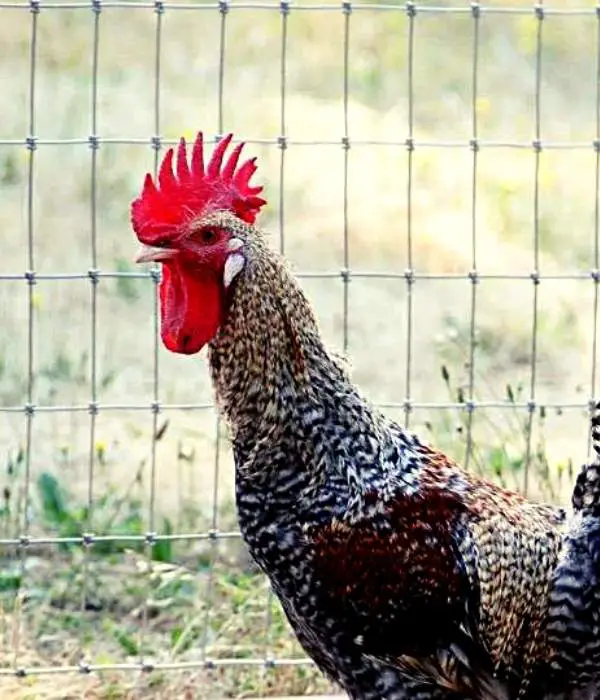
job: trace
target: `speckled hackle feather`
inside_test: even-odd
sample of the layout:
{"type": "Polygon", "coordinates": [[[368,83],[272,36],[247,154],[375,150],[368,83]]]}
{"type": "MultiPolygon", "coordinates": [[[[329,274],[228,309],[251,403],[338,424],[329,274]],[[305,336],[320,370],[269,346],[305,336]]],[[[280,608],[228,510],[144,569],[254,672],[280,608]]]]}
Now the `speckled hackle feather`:
{"type": "MultiPolygon", "coordinates": [[[[254,559],[267,575],[301,644],[320,667],[355,700],[542,700],[592,700],[600,691],[599,597],[600,559],[600,484],[598,463],[583,467],[575,490],[573,519],[557,508],[535,504],[467,472],[372,407],[351,380],[344,365],[324,347],[312,308],[282,257],[270,248],[262,232],[222,203],[195,219],[192,230],[223,231],[244,251],[246,264],[231,290],[225,317],[209,347],[210,366],[219,407],[231,426],[236,469],[236,496],[241,531],[254,559]]],[[[593,423],[600,424],[598,408],[593,423]]]]}

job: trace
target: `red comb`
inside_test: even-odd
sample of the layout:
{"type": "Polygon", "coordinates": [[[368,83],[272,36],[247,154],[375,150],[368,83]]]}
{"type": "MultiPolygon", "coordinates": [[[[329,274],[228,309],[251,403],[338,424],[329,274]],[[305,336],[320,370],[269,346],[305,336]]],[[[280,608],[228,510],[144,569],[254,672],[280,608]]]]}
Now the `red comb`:
{"type": "Polygon", "coordinates": [[[256,169],[255,158],[249,159],[237,168],[239,158],[244,144],[240,143],[233,150],[223,165],[224,154],[232,138],[232,133],[219,140],[206,167],[204,163],[203,144],[203,135],[201,131],[195,140],[190,163],[188,163],[186,141],[182,138],[177,149],[177,160],[175,173],[173,169],[174,149],[170,148],[166,153],[160,166],[156,185],[150,174],[146,175],[141,195],[132,203],[131,214],[133,229],[141,242],[151,245],[156,245],[170,240],[178,235],[182,225],[202,214],[218,210],[228,210],[247,223],[253,223],[265,200],[257,196],[264,189],[259,186],[250,186],[249,182],[256,169]]]}

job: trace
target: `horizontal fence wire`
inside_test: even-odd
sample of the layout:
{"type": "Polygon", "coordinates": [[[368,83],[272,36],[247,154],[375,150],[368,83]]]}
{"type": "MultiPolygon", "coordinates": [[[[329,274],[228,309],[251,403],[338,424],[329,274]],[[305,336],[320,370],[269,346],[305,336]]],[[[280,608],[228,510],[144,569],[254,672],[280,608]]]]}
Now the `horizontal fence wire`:
{"type": "MultiPolygon", "coordinates": [[[[336,146],[346,150],[352,147],[374,146],[407,148],[410,152],[418,148],[449,149],[462,149],[469,148],[473,150],[490,149],[522,149],[537,152],[544,150],[582,150],[591,149],[595,152],[600,151],[600,143],[597,139],[587,142],[565,142],[534,140],[528,141],[498,141],[479,139],[448,141],[419,140],[410,138],[401,141],[387,140],[342,138],[337,140],[322,140],[314,139],[306,140],[294,139],[284,136],[279,136],[272,138],[244,138],[244,143],[251,145],[273,145],[283,149],[289,146],[336,146]]],[[[178,144],[178,140],[155,136],[143,138],[107,137],[93,135],[79,138],[51,139],[28,137],[21,139],[0,139],[0,146],[22,146],[29,150],[35,150],[40,146],[87,145],[94,150],[102,145],[149,145],[157,151],[166,146],[174,146],[178,144]]],[[[215,142],[221,137],[220,133],[213,138],[215,142]]],[[[239,143],[239,140],[232,139],[231,144],[239,143]]]]}
{"type": "Polygon", "coordinates": [[[0,9],[26,9],[36,12],[48,9],[90,9],[95,12],[103,8],[151,9],[161,13],[167,10],[208,11],[217,10],[224,14],[231,10],[267,10],[286,13],[290,11],[325,11],[350,13],[364,11],[403,12],[411,16],[418,14],[431,15],[470,15],[476,17],[483,15],[533,15],[539,19],[549,16],[592,16],[600,14],[600,8],[597,4],[586,7],[559,8],[546,5],[542,2],[515,7],[489,6],[483,3],[473,2],[462,5],[434,6],[411,2],[391,4],[377,3],[354,3],[350,2],[332,3],[288,2],[284,0],[277,3],[254,3],[223,0],[217,3],[204,2],[176,3],[165,2],[161,0],[151,3],[132,0],[115,1],[93,0],[87,3],[43,2],[39,0],[30,0],[30,3],[0,2],[0,9]]]}
{"type": "Polygon", "coordinates": [[[32,675],[49,675],[79,673],[85,675],[96,672],[115,671],[132,671],[146,673],[158,671],[194,670],[199,669],[212,670],[221,667],[262,667],[268,669],[274,669],[278,667],[298,667],[313,665],[308,658],[251,659],[225,658],[209,659],[199,662],[168,662],[154,663],[147,661],[136,663],[90,664],[83,662],[78,665],[28,668],[20,667],[13,669],[0,669],[0,677],[13,676],[20,678],[25,678],[32,675]]]}
{"type": "Polygon", "coordinates": [[[264,643],[258,640],[253,657],[212,656],[209,637],[220,545],[240,541],[239,531],[221,526],[219,478],[223,468],[223,427],[217,418],[214,428],[214,477],[210,501],[210,521],[203,531],[162,532],[157,506],[161,462],[158,449],[159,415],[175,411],[209,413],[216,407],[212,401],[188,402],[166,400],[164,388],[169,378],[161,364],[157,294],[153,303],[153,334],[147,343],[152,355],[151,400],[102,401],[98,366],[99,292],[109,280],[145,280],[156,288],[160,281],[159,267],[137,272],[103,268],[98,251],[100,154],[106,146],[140,146],[153,154],[154,174],[164,150],[178,142],[167,136],[161,119],[164,21],[173,12],[203,15],[219,13],[218,81],[213,90],[218,112],[216,132],[206,137],[216,143],[226,131],[227,40],[228,24],[235,13],[262,11],[280,14],[280,105],[276,135],[238,134],[250,146],[266,146],[279,150],[279,194],[277,227],[280,250],[285,254],[291,238],[284,195],[289,177],[291,149],[311,148],[317,156],[325,148],[340,149],[343,160],[343,210],[341,214],[342,266],[318,271],[299,270],[299,279],[341,282],[341,346],[351,356],[350,329],[353,279],[401,281],[406,296],[404,391],[395,401],[376,402],[379,409],[400,411],[410,428],[415,411],[450,411],[465,416],[466,435],[463,462],[469,468],[473,460],[472,423],[479,409],[522,410],[527,426],[522,489],[528,492],[533,449],[533,424],[537,409],[561,411],[591,411],[597,383],[598,284],[600,280],[599,220],[600,158],[600,94],[597,80],[594,138],[574,141],[545,139],[542,115],[545,18],[583,17],[597,23],[597,73],[600,77],[600,5],[561,8],[543,3],[503,6],[476,2],[448,5],[407,3],[229,2],[146,2],[126,1],[56,2],[33,0],[26,2],[0,2],[0,19],[13,11],[30,13],[28,108],[22,137],[5,136],[0,125],[0,149],[22,149],[26,158],[26,227],[23,246],[23,268],[0,272],[0,292],[4,283],[23,282],[27,291],[25,397],[0,404],[4,418],[23,413],[25,464],[21,495],[23,503],[31,502],[38,459],[36,455],[36,419],[41,415],[64,416],[65,421],[74,414],[89,414],[85,510],[78,535],[38,534],[27,506],[22,510],[15,534],[0,537],[0,546],[20,567],[19,601],[27,596],[31,554],[62,547],[81,553],[85,564],[81,606],[84,610],[93,587],[94,556],[97,548],[107,544],[138,546],[143,554],[145,583],[134,662],[95,663],[84,657],[76,663],[27,664],[23,652],[26,622],[22,605],[17,605],[11,638],[12,662],[0,665],[0,677],[24,678],[35,675],[88,674],[109,671],[144,673],[246,667],[268,670],[309,665],[309,659],[279,654],[273,637],[274,601],[269,594],[264,607],[264,643]],[[481,21],[504,16],[536,18],[533,138],[529,140],[483,138],[476,107],[480,92],[481,21]],[[414,224],[415,158],[420,152],[440,149],[470,153],[471,183],[469,272],[440,272],[420,271],[414,257],[418,232],[414,224]],[[349,171],[357,151],[372,148],[398,149],[407,153],[406,201],[406,269],[397,271],[353,270],[359,256],[351,247],[349,171]],[[418,99],[415,50],[420,17],[464,17],[471,20],[470,113],[469,138],[425,139],[416,137],[415,103],[418,99]],[[352,40],[354,23],[367,21],[368,13],[399,13],[406,18],[406,122],[398,126],[398,139],[354,138],[349,117],[351,78],[355,69],[352,40]],[[321,12],[343,17],[342,80],[339,137],[297,139],[289,131],[289,26],[295,13],[321,12]],[[101,95],[99,76],[103,18],[113,10],[148,11],[154,14],[153,97],[152,134],[129,134],[125,123],[117,136],[103,136],[99,110],[101,95]],[[89,85],[90,107],[89,133],[74,133],[65,138],[49,138],[39,133],[36,96],[37,76],[43,61],[39,51],[39,18],[57,10],[91,12],[92,21],[89,85]],[[36,169],[39,157],[56,146],[81,147],[89,156],[89,219],[81,224],[89,230],[88,263],[77,272],[53,273],[39,271],[36,255],[36,169]],[[591,153],[595,160],[593,265],[585,269],[545,272],[540,269],[540,158],[545,151],[591,153]],[[86,331],[90,347],[87,401],[48,404],[36,397],[35,289],[78,280],[89,281],[89,322],[86,331]],[[533,162],[532,201],[532,255],[527,272],[485,272],[480,263],[478,211],[482,152],[529,151],[533,162]],[[150,634],[152,577],[157,568],[154,552],[161,543],[203,543],[208,545],[208,573],[204,582],[203,632],[195,660],[155,661],[142,653],[150,634]],[[538,393],[539,291],[550,281],[591,283],[594,303],[590,382],[577,401],[541,400],[538,393]],[[434,281],[460,282],[468,292],[468,354],[466,390],[461,401],[421,401],[414,398],[415,339],[419,332],[415,299],[419,286],[434,281]],[[477,334],[481,290],[491,281],[522,281],[532,285],[532,309],[529,381],[522,397],[508,400],[481,400],[477,398],[478,355],[477,334]],[[138,533],[104,533],[97,516],[99,499],[98,427],[101,416],[114,412],[144,414],[150,433],[146,506],[138,533]]]}

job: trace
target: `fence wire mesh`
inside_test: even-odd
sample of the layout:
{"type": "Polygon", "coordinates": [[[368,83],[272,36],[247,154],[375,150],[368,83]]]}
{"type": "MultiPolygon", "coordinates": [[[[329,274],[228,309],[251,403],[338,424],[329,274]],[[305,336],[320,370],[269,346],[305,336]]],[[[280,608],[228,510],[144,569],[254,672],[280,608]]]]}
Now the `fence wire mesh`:
{"type": "Polygon", "coordinates": [[[449,449],[468,468],[490,473],[511,487],[558,500],[568,493],[571,461],[585,457],[588,407],[596,392],[599,261],[600,115],[600,5],[568,2],[376,3],[56,1],[0,2],[4,117],[0,126],[0,170],[2,209],[0,408],[5,467],[0,540],[2,551],[0,685],[28,677],[137,671],[160,687],[159,671],[192,671],[197,696],[307,691],[320,686],[304,668],[310,664],[290,638],[277,605],[245,556],[232,512],[232,469],[226,428],[219,423],[203,363],[169,356],[158,344],[157,269],[134,270],[127,209],[146,169],[156,169],[162,151],[199,127],[215,142],[230,128],[261,158],[271,207],[265,220],[313,298],[328,341],[351,358],[358,378],[382,408],[449,449]]]}

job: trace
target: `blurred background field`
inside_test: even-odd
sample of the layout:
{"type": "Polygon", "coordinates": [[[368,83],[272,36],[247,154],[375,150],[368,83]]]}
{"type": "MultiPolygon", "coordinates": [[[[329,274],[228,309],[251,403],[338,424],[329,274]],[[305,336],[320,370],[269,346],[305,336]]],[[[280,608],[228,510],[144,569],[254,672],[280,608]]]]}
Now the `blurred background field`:
{"type": "MultiPolygon", "coordinates": [[[[566,502],[573,470],[587,455],[587,402],[594,394],[595,270],[598,264],[597,174],[599,21],[592,3],[554,0],[541,21],[529,2],[500,0],[483,3],[476,22],[470,4],[420,3],[412,21],[403,4],[380,8],[365,2],[346,15],[338,4],[322,10],[298,1],[284,18],[278,6],[255,8],[231,2],[225,15],[213,4],[144,5],[135,2],[79,7],[42,3],[36,18],[34,134],[40,141],[33,156],[33,269],[41,276],[33,290],[33,404],[82,409],[35,413],[28,455],[25,411],[0,413],[0,525],[3,537],[95,534],[233,532],[236,528],[227,437],[212,408],[164,409],[155,422],[149,407],[155,397],[154,283],[150,277],[101,277],[97,289],[96,348],[92,347],[90,281],[84,276],[93,265],[92,232],[96,234],[97,268],[102,272],[132,273],[136,242],[128,223],[128,206],[154,162],[153,135],[171,141],[202,129],[209,139],[229,129],[249,143],[270,203],[261,221],[301,274],[332,349],[348,352],[355,379],[377,404],[461,403],[470,397],[479,402],[506,402],[504,408],[478,408],[471,418],[459,408],[413,410],[410,425],[462,461],[469,445],[469,465],[512,487],[523,487],[527,467],[532,496],[566,502]],[[89,411],[93,358],[100,409],[91,438],[89,411]],[[431,275],[414,283],[410,344],[406,271],[431,275]],[[537,268],[540,277],[533,358],[534,286],[529,274],[537,268]],[[475,323],[468,272],[475,268],[483,278],[476,286],[475,323]],[[100,138],[93,181],[89,134],[100,138]],[[535,411],[519,407],[531,399],[532,359],[535,363],[535,411]],[[352,271],[345,315],[342,268],[352,271]],[[477,23],[477,90],[473,94],[474,38],[477,23]],[[535,168],[536,109],[542,148],[535,168]],[[480,144],[474,178],[474,119],[480,144]],[[347,219],[344,215],[344,163],[347,155],[347,219]],[[43,279],[43,275],[82,275],[83,279],[43,279]],[[412,118],[415,150],[406,148],[412,118]],[[282,134],[289,140],[284,152],[277,143],[282,134]],[[471,332],[476,340],[471,374],[471,332]]],[[[137,542],[15,548],[4,546],[0,571],[0,667],[135,663],[141,658],[178,663],[213,658],[257,659],[302,656],[236,538],[144,544],[137,542]]],[[[19,407],[28,401],[28,286],[21,276],[29,267],[28,216],[32,14],[27,7],[0,6],[0,231],[0,407],[19,407]]],[[[318,691],[327,687],[309,666],[240,666],[161,672],[0,678],[1,697],[229,697],[318,691]]],[[[205,358],[173,356],[158,348],[158,399],[166,405],[212,404],[205,358]]],[[[387,411],[404,421],[401,406],[387,411]]]]}

